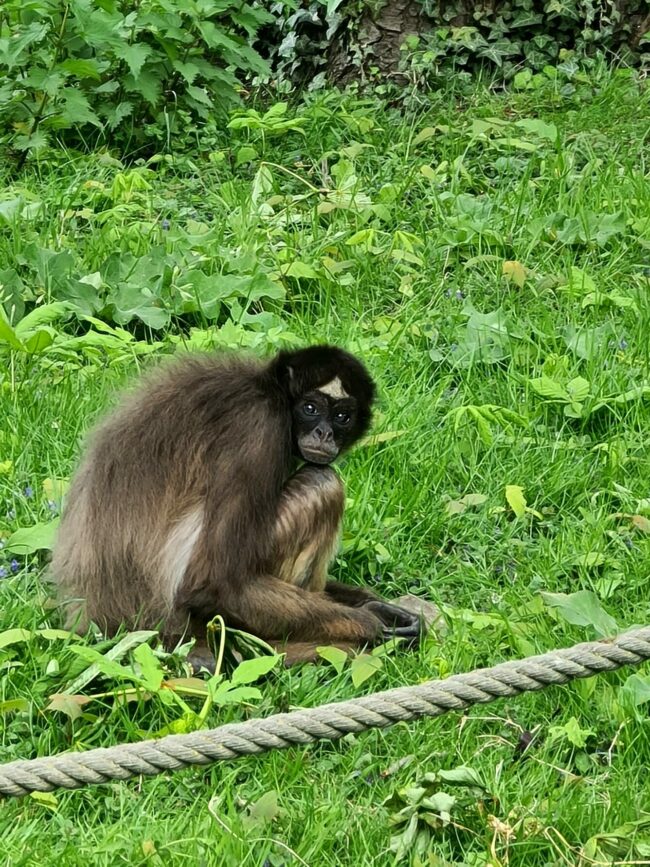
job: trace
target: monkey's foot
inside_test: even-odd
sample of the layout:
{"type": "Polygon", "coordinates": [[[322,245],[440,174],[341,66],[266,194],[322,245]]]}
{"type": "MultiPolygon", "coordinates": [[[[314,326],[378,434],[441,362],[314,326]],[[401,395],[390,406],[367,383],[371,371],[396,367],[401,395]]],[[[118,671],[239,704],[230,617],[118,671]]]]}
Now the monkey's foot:
{"type": "Polygon", "coordinates": [[[194,676],[198,675],[202,669],[206,669],[210,675],[214,674],[216,669],[216,661],[214,656],[207,646],[197,644],[187,657],[187,661],[190,665],[193,671],[194,676]]]}
{"type": "Polygon", "coordinates": [[[426,632],[433,630],[438,637],[442,637],[447,631],[447,627],[443,617],[439,609],[436,605],[429,601],[409,594],[407,594],[391,601],[396,605],[420,617],[426,632]]]}

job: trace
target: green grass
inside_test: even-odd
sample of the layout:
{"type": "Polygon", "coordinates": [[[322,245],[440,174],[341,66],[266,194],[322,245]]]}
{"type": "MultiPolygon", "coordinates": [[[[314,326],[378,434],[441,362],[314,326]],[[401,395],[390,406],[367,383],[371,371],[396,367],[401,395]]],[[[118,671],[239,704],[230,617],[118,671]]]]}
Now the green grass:
{"type": "MultiPolygon", "coordinates": [[[[382,395],[373,433],[400,432],[392,439],[358,448],[341,467],[349,497],[343,552],[332,571],[343,580],[374,583],[386,596],[414,591],[445,607],[449,633],[412,653],[390,653],[381,670],[359,687],[328,665],[274,673],[262,683],[259,703],[212,710],[208,725],[321,703],[442,676],[588,639],[607,629],[609,613],[619,629],[650,622],[648,395],[650,359],[650,281],[649,90],[624,73],[579,81],[573,93],[551,82],[538,92],[495,96],[483,88],[419,97],[410,111],[330,93],[296,109],[307,134],[248,141],[246,132],[154,164],[140,187],[141,167],[123,167],[105,155],[58,155],[7,185],[4,199],[41,203],[32,213],[0,221],[0,263],[22,277],[27,304],[72,299],[80,287],[42,264],[42,250],[71,251],[73,278],[100,272],[104,286],[111,286],[108,255],[142,257],[161,246],[172,265],[164,278],[143,260],[142,277],[170,313],[169,325],[156,332],[136,318],[124,325],[137,339],[121,348],[64,341],[89,329],[74,318],[51,323],[53,344],[34,356],[0,347],[0,537],[53,516],[45,481],[69,476],[83,433],[125,380],[178,344],[252,347],[261,352],[298,341],[332,340],[361,353],[377,378],[382,395]],[[173,305],[173,286],[199,255],[207,273],[264,274],[284,289],[285,298],[266,301],[267,319],[247,320],[236,298],[215,319],[203,309],[185,314],[173,305]],[[354,171],[353,196],[347,207],[322,214],[322,192],[354,171]],[[530,511],[518,519],[505,498],[507,485],[521,486],[530,511]],[[538,394],[542,375],[574,396],[552,401],[538,394]],[[527,269],[523,286],[503,276],[503,261],[517,261],[527,269]],[[568,617],[539,592],[594,595],[568,598],[568,617]],[[239,148],[252,144],[258,152],[253,164],[235,165],[239,148]],[[448,505],[471,493],[486,500],[461,512],[448,505]],[[294,261],[303,262],[305,277],[284,276],[294,261]],[[553,127],[516,123],[538,118],[553,127]],[[271,167],[257,176],[262,157],[271,167]]],[[[650,672],[646,666],[629,682],[630,670],[473,710],[317,746],[150,779],[4,804],[0,818],[1,862],[10,865],[393,864],[391,822],[424,775],[466,766],[477,772],[481,786],[467,789],[446,781],[430,785],[456,797],[448,824],[421,807],[423,852],[402,855],[399,864],[584,865],[649,857],[650,741],[647,716],[650,672]],[[271,822],[247,820],[248,806],[275,790],[279,809],[271,822]],[[587,841],[632,821],[610,849],[587,841]],[[523,760],[517,748],[525,731],[536,735],[523,760]]],[[[82,666],[64,641],[37,637],[3,647],[0,632],[0,761],[139,740],[176,719],[179,710],[156,699],[121,705],[110,696],[88,703],[76,720],[45,707],[82,666]],[[24,699],[19,711],[1,703],[24,699]]],[[[1,630],[60,625],[42,577],[44,561],[36,555],[19,559],[19,571],[0,581],[1,630]]],[[[129,318],[107,304],[101,315],[114,325],[129,318]]],[[[85,687],[88,694],[109,691],[117,685],[108,679],[85,687]]],[[[12,554],[0,553],[0,565],[11,573],[12,554]]]]}

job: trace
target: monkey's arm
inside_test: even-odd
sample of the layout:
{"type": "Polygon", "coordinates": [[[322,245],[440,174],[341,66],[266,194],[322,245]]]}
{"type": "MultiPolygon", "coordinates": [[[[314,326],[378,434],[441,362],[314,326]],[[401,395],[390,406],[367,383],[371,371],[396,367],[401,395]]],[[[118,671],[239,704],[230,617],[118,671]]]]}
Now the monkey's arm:
{"type": "Polygon", "coordinates": [[[267,640],[278,640],[313,641],[324,644],[339,641],[374,643],[383,637],[384,625],[380,617],[365,608],[355,608],[333,601],[324,593],[310,592],[283,582],[271,576],[260,576],[239,586],[236,593],[229,594],[219,602],[219,610],[223,612],[227,621],[241,625],[249,631],[267,640]]]}
{"type": "Polygon", "coordinates": [[[353,586],[330,580],[326,584],[325,592],[329,598],[344,605],[355,608],[364,608],[370,611],[381,620],[386,627],[398,627],[394,634],[401,634],[410,637],[416,637],[420,630],[421,620],[417,614],[388,602],[370,590],[365,588],[353,586]]]}

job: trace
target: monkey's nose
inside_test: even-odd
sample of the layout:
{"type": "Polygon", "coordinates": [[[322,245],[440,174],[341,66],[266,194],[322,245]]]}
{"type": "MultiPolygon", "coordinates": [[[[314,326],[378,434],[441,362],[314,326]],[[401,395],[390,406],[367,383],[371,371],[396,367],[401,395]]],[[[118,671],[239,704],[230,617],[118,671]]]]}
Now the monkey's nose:
{"type": "Polygon", "coordinates": [[[327,443],[333,441],[333,433],[331,429],[324,429],[319,425],[314,431],[317,436],[319,440],[327,443]]]}

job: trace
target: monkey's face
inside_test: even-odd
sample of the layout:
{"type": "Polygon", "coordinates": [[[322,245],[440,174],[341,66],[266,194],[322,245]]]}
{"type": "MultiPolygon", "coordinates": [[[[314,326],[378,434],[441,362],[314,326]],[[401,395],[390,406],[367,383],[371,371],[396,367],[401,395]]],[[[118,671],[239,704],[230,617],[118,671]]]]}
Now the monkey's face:
{"type": "Polygon", "coordinates": [[[321,390],[316,390],[306,394],[294,404],[293,417],[294,439],[299,456],[309,463],[323,465],[331,463],[347,445],[351,445],[357,435],[356,427],[357,411],[356,400],[349,396],[337,399],[321,390]]]}

